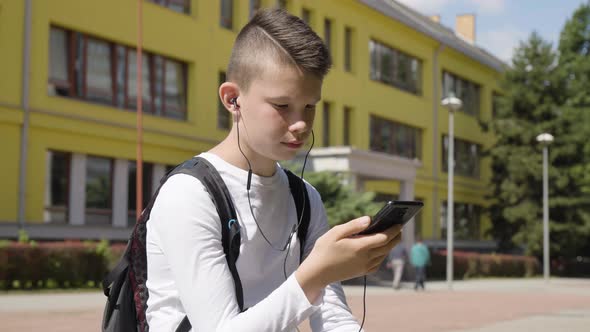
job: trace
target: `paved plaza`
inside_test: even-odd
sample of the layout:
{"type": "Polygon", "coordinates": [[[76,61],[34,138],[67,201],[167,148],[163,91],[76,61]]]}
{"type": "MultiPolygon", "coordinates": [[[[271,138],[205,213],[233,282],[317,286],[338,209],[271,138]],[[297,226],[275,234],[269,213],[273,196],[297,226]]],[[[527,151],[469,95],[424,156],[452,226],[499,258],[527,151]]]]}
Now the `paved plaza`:
{"type": "MultiPolygon", "coordinates": [[[[468,281],[454,281],[453,291],[449,291],[446,282],[428,282],[426,292],[415,292],[407,282],[399,292],[387,287],[370,286],[367,291],[367,313],[365,331],[406,331],[427,332],[431,331],[476,332],[513,332],[530,331],[545,332],[550,331],[587,332],[590,326],[590,279],[553,279],[548,283],[540,279],[487,279],[468,281]]],[[[83,332],[98,331],[105,299],[103,293],[86,291],[79,293],[64,292],[35,294],[19,293],[0,293],[0,330],[5,331],[83,332]]],[[[345,290],[351,309],[357,318],[362,319],[362,286],[346,286],[345,290]]],[[[310,332],[305,323],[300,332],[310,332]]]]}

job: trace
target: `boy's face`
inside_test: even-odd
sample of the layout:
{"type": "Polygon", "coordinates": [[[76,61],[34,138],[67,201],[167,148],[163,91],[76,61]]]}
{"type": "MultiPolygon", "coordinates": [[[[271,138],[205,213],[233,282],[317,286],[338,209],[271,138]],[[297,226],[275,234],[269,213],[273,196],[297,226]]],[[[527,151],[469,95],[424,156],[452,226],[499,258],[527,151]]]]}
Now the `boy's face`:
{"type": "Polygon", "coordinates": [[[322,80],[311,74],[306,74],[296,67],[287,65],[270,65],[255,79],[251,83],[247,92],[241,94],[238,99],[242,119],[238,123],[240,131],[246,138],[242,143],[248,145],[248,149],[252,156],[260,162],[286,160],[292,159],[303,146],[311,134],[315,113],[315,108],[321,97],[322,80]]]}

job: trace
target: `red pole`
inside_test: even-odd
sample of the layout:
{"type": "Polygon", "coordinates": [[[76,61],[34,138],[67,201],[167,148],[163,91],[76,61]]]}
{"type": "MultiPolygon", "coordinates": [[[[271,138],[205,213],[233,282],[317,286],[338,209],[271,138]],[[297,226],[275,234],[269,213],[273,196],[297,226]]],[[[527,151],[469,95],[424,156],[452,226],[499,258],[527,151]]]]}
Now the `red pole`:
{"type": "Polygon", "coordinates": [[[136,220],[138,220],[143,208],[142,204],[143,197],[142,178],[143,180],[142,157],[142,137],[143,133],[142,128],[142,96],[143,98],[142,79],[142,4],[143,0],[137,0],[137,17],[138,21],[137,30],[137,40],[136,63],[136,83],[137,91],[136,96],[137,100],[136,104],[137,108],[136,112],[137,116],[137,134],[136,157],[136,220]]]}

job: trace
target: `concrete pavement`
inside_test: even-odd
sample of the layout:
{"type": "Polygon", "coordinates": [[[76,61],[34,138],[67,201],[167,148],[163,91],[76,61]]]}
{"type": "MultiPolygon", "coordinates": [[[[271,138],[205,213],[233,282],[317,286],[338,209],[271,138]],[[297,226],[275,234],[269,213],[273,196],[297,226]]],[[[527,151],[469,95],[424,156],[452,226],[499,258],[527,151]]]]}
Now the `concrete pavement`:
{"type": "MultiPolygon", "coordinates": [[[[541,279],[485,279],[453,282],[453,291],[449,291],[446,282],[428,282],[426,292],[415,292],[410,283],[404,283],[401,290],[395,291],[390,288],[372,286],[367,289],[367,312],[365,331],[436,331],[465,332],[560,331],[585,332],[590,330],[590,279],[552,279],[548,284],[541,279]]],[[[0,293],[0,331],[45,331],[49,332],[88,331],[99,331],[105,297],[101,292],[91,292],[71,293],[67,292],[30,294],[26,293],[0,293]]],[[[362,320],[362,286],[346,286],[345,290],[350,307],[357,318],[362,320]]],[[[308,327],[302,325],[301,332],[310,331],[308,327]]]]}
{"type": "MultiPolygon", "coordinates": [[[[373,287],[367,291],[367,306],[368,314],[366,327],[368,331],[446,331],[461,332],[564,331],[573,332],[590,331],[590,280],[580,279],[553,279],[548,283],[541,279],[485,279],[454,282],[452,292],[445,282],[427,282],[427,292],[414,292],[411,284],[406,283],[400,292],[381,287],[373,287]]],[[[347,294],[351,307],[358,318],[362,310],[362,287],[347,287],[347,294]]]]}

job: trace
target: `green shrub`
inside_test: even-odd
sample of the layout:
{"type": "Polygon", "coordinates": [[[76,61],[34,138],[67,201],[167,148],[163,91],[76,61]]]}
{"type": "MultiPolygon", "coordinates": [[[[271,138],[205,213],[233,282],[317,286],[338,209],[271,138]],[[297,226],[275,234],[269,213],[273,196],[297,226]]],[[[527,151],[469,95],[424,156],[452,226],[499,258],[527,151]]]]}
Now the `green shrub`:
{"type": "MultiPolygon", "coordinates": [[[[453,251],[453,278],[458,280],[463,279],[486,277],[530,277],[540,273],[540,264],[535,257],[499,254],[484,254],[472,252],[453,251]]],[[[432,252],[431,257],[431,264],[428,268],[428,276],[432,279],[444,279],[446,276],[446,250],[432,252]]]]}
{"type": "Polygon", "coordinates": [[[3,242],[0,246],[0,288],[7,289],[18,288],[22,289],[47,288],[69,288],[98,287],[106,274],[114,265],[121,255],[126,245],[119,244],[111,245],[106,241],[95,242],[87,241],[83,242],[79,241],[47,242],[36,243],[31,241],[20,241],[16,242],[3,242]]]}

